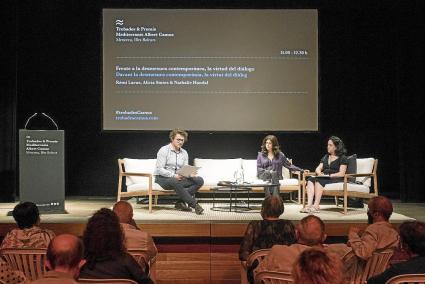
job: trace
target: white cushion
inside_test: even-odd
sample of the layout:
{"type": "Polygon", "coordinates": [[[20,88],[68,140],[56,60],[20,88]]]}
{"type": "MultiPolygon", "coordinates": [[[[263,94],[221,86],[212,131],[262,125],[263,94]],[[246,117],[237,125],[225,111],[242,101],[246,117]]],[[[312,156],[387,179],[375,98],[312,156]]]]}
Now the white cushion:
{"type": "MultiPolygon", "coordinates": [[[[126,172],[139,173],[146,173],[153,174],[156,166],[156,159],[131,159],[125,158],[124,161],[124,167],[126,172]]],[[[148,188],[149,184],[149,179],[146,177],[131,176],[126,178],[126,185],[129,186],[133,184],[139,184],[143,187],[148,188]]]]}
{"type": "Polygon", "coordinates": [[[279,180],[280,185],[283,186],[291,186],[295,185],[298,186],[299,184],[299,183],[298,179],[290,178],[285,178],[287,179],[279,180]]]}
{"type": "MultiPolygon", "coordinates": [[[[356,184],[352,183],[348,183],[347,186],[347,190],[350,191],[366,193],[369,193],[370,191],[369,187],[364,185],[356,184]]],[[[332,191],[333,190],[343,190],[343,182],[339,182],[341,183],[334,183],[328,184],[323,188],[326,190],[332,191]]]]}
{"type": "Polygon", "coordinates": [[[257,161],[255,158],[254,160],[250,159],[243,159],[242,162],[243,171],[244,175],[244,181],[253,183],[258,180],[257,175],[257,161]]]}
{"type": "Polygon", "coordinates": [[[234,175],[236,171],[241,169],[242,165],[242,159],[238,158],[234,159],[208,159],[194,158],[194,166],[201,167],[198,171],[198,175],[204,179],[204,185],[216,185],[220,181],[234,181],[235,179],[234,175]]]}
{"type": "MultiPolygon", "coordinates": [[[[357,166],[357,170],[356,172],[357,174],[361,174],[372,173],[374,162],[374,158],[363,158],[359,159],[360,158],[356,159],[357,166]]],[[[371,178],[367,178],[365,181],[365,177],[357,177],[356,180],[357,181],[361,182],[368,187],[372,186],[371,185],[371,178]]]]}
{"type": "MultiPolygon", "coordinates": [[[[144,190],[148,191],[148,182],[144,183],[144,182],[142,183],[138,183],[127,186],[127,190],[128,192],[144,190]]],[[[157,190],[157,191],[161,190],[162,191],[166,191],[160,187],[159,184],[158,184],[153,181],[153,185],[152,186],[153,190],[157,190]]]]}
{"type": "Polygon", "coordinates": [[[282,175],[284,179],[290,179],[290,173],[289,169],[288,169],[284,167],[282,167],[282,175]]]}

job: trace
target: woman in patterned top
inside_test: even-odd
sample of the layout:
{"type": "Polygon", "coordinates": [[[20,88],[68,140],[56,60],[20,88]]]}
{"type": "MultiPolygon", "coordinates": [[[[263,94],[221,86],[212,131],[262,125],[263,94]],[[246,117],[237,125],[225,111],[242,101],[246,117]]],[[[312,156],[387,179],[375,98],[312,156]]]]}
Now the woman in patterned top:
{"type": "MultiPolygon", "coordinates": [[[[289,220],[279,219],[280,215],[282,215],[284,211],[284,207],[282,199],[278,196],[273,195],[265,198],[262,203],[261,215],[264,220],[258,221],[251,221],[248,225],[244,237],[240,246],[239,255],[239,259],[242,261],[246,261],[250,254],[257,250],[271,248],[274,244],[287,245],[296,243],[295,227],[289,220]]],[[[248,272],[248,279],[251,283],[253,279],[252,271],[259,263],[254,263],[248,272]]]]}
{"type": "Polygon", "coordinates": [[[39,212],[36,204],[29,202],[22,202],[15,206],[13,212],[13,216],[19,228],[18,229],[14,229],[7,234],[1,245],[1,249],[6,248],[46,248],[55,235],[52,231],[45,229],[39,228],[40,220],[39,212]]]}

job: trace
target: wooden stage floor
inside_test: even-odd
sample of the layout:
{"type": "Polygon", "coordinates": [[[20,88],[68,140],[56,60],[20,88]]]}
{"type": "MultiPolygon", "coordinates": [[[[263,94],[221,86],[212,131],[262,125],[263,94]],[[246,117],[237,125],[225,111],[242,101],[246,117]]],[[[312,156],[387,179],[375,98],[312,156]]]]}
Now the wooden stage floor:
{"type": "MultiPolygon", "coordinates": [[[[204,215],[197,215],[192,212],[183,212],[175,210],[172,203],[155,206],[153,212],[149,214],[146,204],[137,204],[134,198],[130,200],[134,208],[134,219],[139,226],[148,231],[155,237],[239,237],[243,236],[247,223],[252,220],[261,220],[259,200],[250,203],[251,210],[243,212],[224,212],[211,210],[212,204],[207,202],[201,203],[205,210],[204,215]]],[[[52,229],[58,233],[67,232],[82,236],[87,219],[97,210],[103,207],[112,208],[115,199],[96,197],[72,197],[66,199],[65,208],[68,214],[42,214],[41,219],[44,226],[52,229]]],[[[321,212],[317,214],[326,224],[326,231],[329,236],[346,236],[349,226],[354,225],[362,227],[367,225],[366,207],[361,209],[352,209],[345,215],[341,213],[342,209],[332,204],[322,206],[321,212]]],[[[6,214],[12,210],[16,203],[0,203],[0,237],[4,235],[14,224],[14,219],[6,214]]],[[[299,212],[302,206],[288,201],[285,205],[285,211],[281,218],[287,219],[296,223],[307,215],[299,212]]],[[[391,222],[396,226],[406,220],[410,220],[412,218],[395,212],[391,218],[391,222]]],[[[229,204],[220,204],[224,206],[229,204]]]]}

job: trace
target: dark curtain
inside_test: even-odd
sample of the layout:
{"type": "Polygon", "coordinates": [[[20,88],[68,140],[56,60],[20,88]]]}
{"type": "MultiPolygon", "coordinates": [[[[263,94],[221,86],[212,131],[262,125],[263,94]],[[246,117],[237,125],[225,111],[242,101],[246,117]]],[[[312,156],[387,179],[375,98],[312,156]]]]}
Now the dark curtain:
{"type": "Polygon", "coordinates": [[[16,107],[16,67],[17,63],[16,40],[16,1],[2,1],[2,26],[0,29],[0,35],[2,48],[1,57],[2,79],[0,85],[0,177],[0,201],[7,202],[14,201],[16,186],[16,107]]]}

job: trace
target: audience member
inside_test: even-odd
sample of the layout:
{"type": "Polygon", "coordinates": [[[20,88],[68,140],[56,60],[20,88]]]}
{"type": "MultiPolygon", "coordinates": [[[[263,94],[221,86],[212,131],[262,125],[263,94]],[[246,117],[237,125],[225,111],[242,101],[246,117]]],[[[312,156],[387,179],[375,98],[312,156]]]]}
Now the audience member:
{"type": "Polygon", "coordinates": [[[80,268],[84,265],[85,261],[83,258],[84,251],[82,242],[76,236],[68,234],[63,234],[55,237],[49,244],[46,255],[46,267],[50,270],[43,276],[44,277],[30,283],[35,284],[78,284],[75,280],[79,277],[80,268]]]}
{"type": "Polygon", "coordinates": [[[405,274],[425,274],[425,223],[417,221],[404,222],[400,227],[400,231],[401,243],[404,248],[413,256],[410,260],[393,265],[381,274],[373,277],[368,280],[367,284],[374,284],[385,283],[391,278],[398,275],[405,274]]]}
{"type": "Polygon", "coordinates": [[[349,230],[348,241],[347,245],[352,247],[354,254],[360,258],[366,260],[371,257],[374,251],[384,249],[397,248],[399,244],[399,235],[389,222],[389,219],[393,211],[392,203],[388,198],[381,196],[376,196],[369,201],[367,215],[369,225],[362,234],[360,229],[356,227],[351,227],[349,230]]]}
{"type": "Polygon", "coordinates": [[[125,244],[127,249],[135,249],[145,251],[147,259],[145,260],[148,262],[157,255],[157,249],[152,238],[150,234],[139,229],[133,218],[133,209],[130,203],[126,201],[119,201],[114,205],[113,210],[117,215],[121,224],[124,234],[125,240],[125,244]]]}
{"type": "MultiPolygon", "coordinates": [[[[246,261],[249,255],[255,251],[261,249],[271,248],[274,244],[289,245],[296,242],[295,230],[294,226],[289,220],[279,219],[279,216],[283,214],[284,210],[284,206],[283,202],[279,196],[272,195],[265,198],[262,203],[261,215],[264,220],[258,221],[251,221],[248,225],[244,237],[240,246],[239,255],[239,259],[242,261],[246,261]]],[[[254,262],[247,272],[247,275],[249,282],[253,282],[253,270],[259,264],[254,262]]]]}
{"type": "Polygon", "coordinates": [[[15,270],[12,269],[9,264],[7,264],[4,260],[0,258],[0,280],[4,282],[1,283],[10,284],[21,284],[26,283],[26,278],[23,272],[15,270]]]}
{"type": "Polygon", "coordinates": [[[82,268],[80,274],[80,278],[86,278],[105,279],[109,278],[116,279],[130,279],[140,283],[152,283],[141,267],[130,254],[127,253],[124,242],[124,235],[119,222],[118,216],[111,209],[102,208],[95,213],[88,221],[83,237],[85,249],[85,258],[87,262],[82,268]]]}
{"type": "Polygon", "coordinates": [[[278,218],[284,213],[284,205],[280,197],[276,196],[269,196],[263,200],[262,204],[261,215],[264,220],[258,221],[251,221],[246,229],[244,237],[240,246],[239,255],[239,259],[243,261],[247,259],[250,254],[256,250],[270,248],[276,244],[285,245],[289,245],[296,242],[295,229],[294,225],[290,221],[278,218]]]}
{"type": "Polygon", "coordinates": [[[311,248],[306,250],[301,253],[294,265],[292,273],[296,284],[342,284],[344,279],[341,259],[335,254],[330,253],[320,249],[311,248]]]}
{"type": "Polygon", "coordinates": [[[318,216],[310,215],[301,220],[297,227],[296,232],[298,243],[289,245],[274,245],[268,255],[260,263],[255,271],[255,273],[266,270],[268,271],[291,272],[293,265],[297,258],[303,251],[312,247],[323,249],[324,245],[323,244],[326,238],[325,230],[325,226],[322,220],[318,216]]]}
{"type": "Polygon", "coordinates": [[[18,226],[18,229],[14,229],[6,235],[1,245],[1,248],[46,248],[55,235],[53,232],[47,229],[43,229],[39,227],[40,221],[39,211],[35,203],[29,202],[22,202],[16,205],[12,213],[15,220],[18,226]]]}

